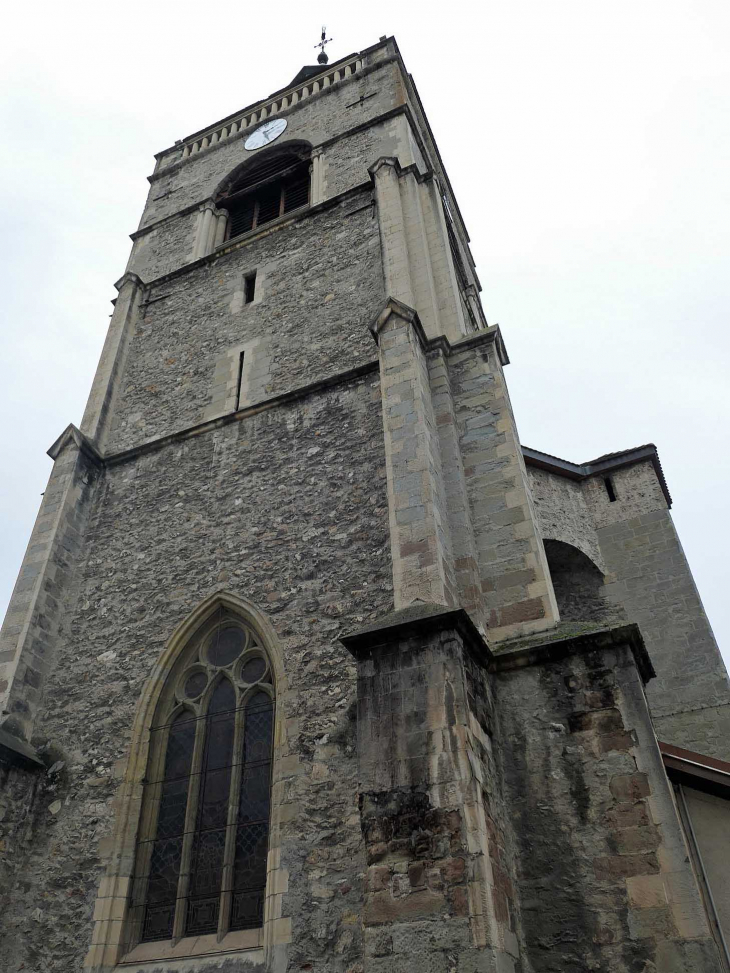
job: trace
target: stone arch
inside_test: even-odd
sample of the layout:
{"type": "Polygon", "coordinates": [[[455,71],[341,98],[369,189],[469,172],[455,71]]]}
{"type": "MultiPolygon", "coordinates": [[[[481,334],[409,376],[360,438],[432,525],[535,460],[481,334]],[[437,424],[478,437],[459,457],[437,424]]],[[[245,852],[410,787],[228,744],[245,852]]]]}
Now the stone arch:
{"type": "MultiPolygon", "coordinates": [[[[255,632],[268,658],[273,676],[274,695],[279,701],[287,690],[287,681],[279,639],[269,619],[256,605],[240,595],[224,591],[208,596],[177,626],[154,665],[140,696],[133,721],[130,745],[122,779],[114,801],[115,819],[105,858],[106,868],[99,886],[94,914],[95,929],[85,967],[98,972],[114,969],[127,953],[126,934],[132,880],[142,819],[144,782],[150,759],[150,728],[177,662],[200,630],[222,609],[236,616],[255,632]]],[[[250,935],[243,945],[221,945],[221,949],[260,947],[262,963],[269,959],[274,948],[272,928],[281,911],[279,884],[275,875],[280,843],[280,804],[283,793],[281,759],[288,751],[286,726],[280,706],[276,706],[273,739],[273,770],[271,784],[271,808],[266,897],[264,911],[264,927],[255,943],[250,935]]]]}
{"type": "Polygon", "coordinates": [[[301,139],[280,139],[271,147],[258,150],[250,157],[245,159],[230,171],[219,183],[214,192],[213,197],[218,204],[227,196],[233,186],[243,178],[247,172],[256,168],[265,163],[272,162],[278,157],[288,155],[297,156],[301,161],[310,160],[312,153],[312,145],[309,141],[301,139]]]}
{"type": "Polygon", "coordinates": [[[617,617],[617,610],[606,598],[605,579],[603,573],[591,558],[577,547],[564,541],[547,538],[543,541],[561,621],[606,621],[617,617]]]}

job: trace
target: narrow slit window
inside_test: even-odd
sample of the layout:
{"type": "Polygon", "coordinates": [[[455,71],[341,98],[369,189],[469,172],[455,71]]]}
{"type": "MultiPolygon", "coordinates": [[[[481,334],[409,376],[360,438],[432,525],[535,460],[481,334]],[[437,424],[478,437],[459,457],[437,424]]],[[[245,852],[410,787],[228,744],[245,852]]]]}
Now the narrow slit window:
{"type": "Polygon", "coordinates": [[[236,394],[236,411],[241,408],[241,401],[242,383],[244,363],[244,352],[240,352],[238,363],[236,394]]]}
{"type": "Polygon", "coordinates": [[[248,275],[244,279],[244,302],[247,304],[254,302],[256,282],[256,271],[248,275]]]}
{"type": "Polygon", "coordinates": [[[617,498],[613,482],[611,477],[604,477],[604,485],[610,502],[615,502],[617,498]]]}

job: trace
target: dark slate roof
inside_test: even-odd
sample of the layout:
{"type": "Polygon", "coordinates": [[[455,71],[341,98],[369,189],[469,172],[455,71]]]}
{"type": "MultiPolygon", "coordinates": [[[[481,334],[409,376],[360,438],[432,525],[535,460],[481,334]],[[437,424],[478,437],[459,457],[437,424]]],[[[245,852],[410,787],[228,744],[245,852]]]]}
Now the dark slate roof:
{"type": "Polygon", "coordinates": [[[304,65],[287,87],[294,87],[304,82],[310,78],[320,74],[327,70],[327,65],[316,64],[316,65],[304,65]]]}

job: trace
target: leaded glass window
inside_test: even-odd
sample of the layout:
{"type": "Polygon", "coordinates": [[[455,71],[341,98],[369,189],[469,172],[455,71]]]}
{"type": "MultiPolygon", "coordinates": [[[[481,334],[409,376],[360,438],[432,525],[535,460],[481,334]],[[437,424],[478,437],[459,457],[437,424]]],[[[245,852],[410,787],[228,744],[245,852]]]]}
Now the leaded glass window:
{"type": "Polygon", "coordinates": [[[144,788],[142,823],[136,858],[131,901],[132,943],[213,934],[262,926],[266,877],[274,716],[274,688],[270,663],[254,632],[238,618],[220,608],[193,640],[168,679],[150,735],[150,757],[144,788]]]}

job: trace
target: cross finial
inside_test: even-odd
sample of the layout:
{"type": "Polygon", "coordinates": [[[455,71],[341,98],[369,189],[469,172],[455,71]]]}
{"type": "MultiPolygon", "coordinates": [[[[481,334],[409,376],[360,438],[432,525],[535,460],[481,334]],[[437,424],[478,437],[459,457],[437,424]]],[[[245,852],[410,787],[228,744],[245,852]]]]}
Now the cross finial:
{"type": "Polygon", "coordinates": [[[321,49],[317,59],[319,64],[328,64],[328,56],[325,51],[325,45],[331,41],[331,38],[326,38],[326,29],[323,25],[321,32],[321,38],[319,43],[313,46],[321,49]]]}

